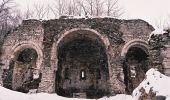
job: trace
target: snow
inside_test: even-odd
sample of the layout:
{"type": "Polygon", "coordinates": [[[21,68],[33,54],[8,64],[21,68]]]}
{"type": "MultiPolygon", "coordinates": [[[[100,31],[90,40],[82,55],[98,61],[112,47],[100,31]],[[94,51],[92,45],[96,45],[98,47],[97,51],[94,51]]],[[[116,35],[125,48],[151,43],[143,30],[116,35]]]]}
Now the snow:
{"type": "Polygon", "coordinates": [[[39,77],[39,72],[38,71],[34,71],[33,75],[33,79],[38,79],[39,77]]]}
{"type": "Polygon", "coordinates": [[[141,87],[142,88],[144,89],[146,93],[150,93],[149,92],[151,89],[155,94],[156,92],[156,96],[165,96],[166,98],[166,100],[170,100],[170,85],[169,87],[170,82],[170,78],[162,74],[155,69],[151,68],[153,69],[151,69],[147,71],[145,80],[143,80],[140,84],[133,92],[133,98],[137,100],[142,94],[140,91],[141,87]]]}
{"type": "MultiPolygon", "coordinates": [[[[48,100],[95,100],[97,99],[88,99],[74,98],[67,98],[59,96],[58,96],[55,94],[40,93],[38,94],[36,94],[32,95],[32,98],[34,98],[30,100],[46,100],[48,97],[48,100]]],[[[117,95],[112,97],[104,97],[97,100],[133,100],[132,99],[132,97],[128,95],[123,94],[119,94],[121,95],[117,95]]]]}
{"type": "Polygon", "coordinates": [[[32,99],[29,99],[29,95],[26,95],[26,94],[13,91],[12,91],[0,86],[0,92],[1,90],[0,95],[0,100],[30,100],[32,99]]]}
{"type": "MultiPolygon", "coordinates": [[[[73,98],[68,98],[59,96],[56,94],[41,93],[33,94],[26,94],[10,90],[0,86],[0,100],[95,100],[97,99],[89,99],[73,98]]],[[[132,100],[132,96],[123,94],[119,94],[119,95],[108,97],[104,97],[97,100],[100,100],[132,100]]]]}
{"type": "Polygon", "coordinates": [[[100,18],[113,18],[115,17],[109,16],[89,16],[91,15],[85,16],[81,16],[67,15],[62,15],[64,16],[60,16],[60,18],[67,19],[87,19],[100,18]]]}

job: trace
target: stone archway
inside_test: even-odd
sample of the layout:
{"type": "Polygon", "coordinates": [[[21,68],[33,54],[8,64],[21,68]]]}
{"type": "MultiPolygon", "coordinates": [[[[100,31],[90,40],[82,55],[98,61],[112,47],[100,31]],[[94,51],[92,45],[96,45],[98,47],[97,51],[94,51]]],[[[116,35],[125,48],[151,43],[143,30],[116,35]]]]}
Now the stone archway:
{"type": "Polygon", "coordinates": [[[126,92],[129,94],[131,94],[133,91],[140,83],[145,78],[145,74],[149,67],[148,66],[148,48],[147,43],[141,40],[136,39],[138,40],[133,40],[127,43],[123,49],[122,54],[122,55],[125,59],[123,63],[124,74],[125,78],[124,80],[126,87],[126,92]]]}
{"type": "Polygon", "coordinates": [[[10,89],[17,91],[26,93],[29,92],[30,89],[37,89],[40,81],[40,75],[39,71],[42,61],[42,53],[41,49],[34,44],[27,42],[23,42],[19,44],[13,46],[9,55],[10,55],[9,64],[9,68],[4,70],[3,77],[3,86],[10,89]]]}
{"type": "Polygon", "coordinates": [[[36,43],[29,41],[24,41],[20,42],[15,45],[11,48],[11,50],[8,55],[9,56],[9,60],[10,62],[13,58],[14,60],[16,56],[18,51],[21,51],[25,49],[26,48],[30,48],[34,49],[37,53],[38,56],[36,66],[37,69],[40,69],[42,65],[43,59],[43,53],[41,47],[36,44],[36,43]]]}
{"type": "Polygon", "coordinates": [[[56,84],[56,93],[62,96],[71,97],[78,97],[78,96],[86,98],[98,98],[109,94],[109,68],[107,52],[106,50],[108,45],[109,45],[108,40],[103,37],[97,32],[91,29],[72,29],[72,30],[65,33],[57,42],[57,49],[56,47],[57,55],[57,64],[56,81],[55,86],[56,84]]]}

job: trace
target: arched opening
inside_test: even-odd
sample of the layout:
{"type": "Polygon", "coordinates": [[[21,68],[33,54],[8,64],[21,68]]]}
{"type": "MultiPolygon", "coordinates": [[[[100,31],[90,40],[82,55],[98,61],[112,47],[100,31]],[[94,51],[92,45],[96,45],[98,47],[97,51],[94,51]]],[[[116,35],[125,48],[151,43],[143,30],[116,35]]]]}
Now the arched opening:
{"type": "Polygon", "coordinates": [[[77,32],[71,33],[63,39],[62,45],[60,44],[58,48],[58,69],[56,73],[56,93],[61,96],[68,97],[72,97],[93,98],[99,98],[101,97],[109,94],[108,84],[109,78],[109,72],[108,68],[107,57],[105,49],[103,45],[99,39],[92,35],[89,36],[90,33],[87,31],[79,31],[77,32]]]}
{"type": "Polygon", "coordinates": [[[126,92],[129,94],[131,94],[136,87],[141,83],[139,82],[142,82],[145,77],[145,74],[148,69],[148,55],[146,51],[147,51],[147,49],[143,50],[144,47],[137,46],[133,46],[129,48],[125,57],[125,60],[123,65],[125,77],[125,81],[124,79],[126,86],[126,92]]]}
{"type": "Polygon", "coordinates": [[[36,78],[34,80],[34,70],[36,70],[36,64],[38,56],[37,51],[31,48],[24,48],[26,49],[22,49],[16,52],[14,56],[15,56],[14,59],[11,60],[9,67],[9,69],[4,70],[3,79],[3,83],[4,87],[17,91],[25,93],[28,93],[30,89],[37,89],[40,81],[38,80],[40,79],[36,78]]]}

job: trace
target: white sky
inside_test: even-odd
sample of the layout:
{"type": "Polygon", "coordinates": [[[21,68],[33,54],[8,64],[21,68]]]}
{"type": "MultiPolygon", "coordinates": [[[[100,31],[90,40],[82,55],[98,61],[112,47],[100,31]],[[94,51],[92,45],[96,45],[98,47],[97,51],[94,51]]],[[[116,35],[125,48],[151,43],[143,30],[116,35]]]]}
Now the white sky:
{"type": "MultiPolygon", "coordinates": [[[[123,17],[130,19],[135,19],[137,18],[142,19],[149,22],[150,24],[154,24],[160,21],[161,20],[167,20],[169,15],[169,18],[170,16],[170,0],[120,0],[122,5],[124,8],[126,15],[123,17]]],[[[170,22],[170,18],[169,19],[170,22]]]]}
{"type": "MultiPolygon", "coordinates": [[[[125,12],[123,16],[121,17],[124,19],[142,19],[148,22],[153,25],[156,23],[157,23],[161,20],[167,20],[169,15],[169,18],[170,16],[170,0],[119,0],[120,2],[120,4],[124,11],[125,12]]],[[[49,4],[54,0],[15,0],[18,5],[23,9],[27,7],[26,6],[27,4],[32,5],[34,1],[35,2],[47,4],[49,4]]],[[[169,19],[170,22],[170,18],[169,19]]]]}

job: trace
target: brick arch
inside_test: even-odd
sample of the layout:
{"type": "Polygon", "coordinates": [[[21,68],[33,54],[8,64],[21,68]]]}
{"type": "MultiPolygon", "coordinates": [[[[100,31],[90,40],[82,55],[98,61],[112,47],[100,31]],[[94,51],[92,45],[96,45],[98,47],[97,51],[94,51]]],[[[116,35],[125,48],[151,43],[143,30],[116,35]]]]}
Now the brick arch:
{"type": "Polygon", "coordinates": [[[27,48],[31,48],[35,50],[37,53],[38,57],[36,63],[37,70],[38,69],[40,69],[43,61],[43,54],[41,49],[38,45],[33,42],[29,41],[25,41],[18,43],[12,47],[9,56],[10,54],[10,60],[9,61],[13,60],[11,59],[16,59],[16,57],[18,53],[19,52],[27,48]]]}
{"type": "MultiPolygon", "coordinates": [[[[105,49],[108,60],[109,61],[109,55],[107,51],[109,51],[109,49],[110,43],[108,38],[106,37],[108,36],[102,35],[97,31],[93,29],[87,28],[75,28],[70,30],[69,30],[63,33],[63,32],[58,35],[60,37],[56,37],[54,41],[53,47],[51,53],[51,65],[53,66],[54,70],[56,70],[58,69],[54,66],[57,66],[58,62],[57,55],[58,57],[58,50],[60,46],[66,42],[68,41],[64,41],[65,39],[69,37],[69,35],[73,35],[72,36],[79,34],[78,32],[81,31],[86,31],[89,33],[85,34],[89,37],[92,36],[96,38],[94,39],[98,39],[104,48],[105,49]]],[[[109,62],[108,63],[109,66],[109,62]]],[[[74,37],[73,38],[74,40],[74,37]]]]}
{"type": "Polygon", "coordinates": [[[122,49],[121,54],[122,57],[125,57],[128,51],[131,47],[137,47],[143,50],[143,52],[144,50],[146,54],[150,54],[148,52],[149,48],[147,42],[143,40],[139,39],[136,39],[132,40],[126,43],[122,49]]]}

